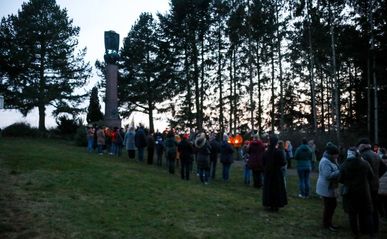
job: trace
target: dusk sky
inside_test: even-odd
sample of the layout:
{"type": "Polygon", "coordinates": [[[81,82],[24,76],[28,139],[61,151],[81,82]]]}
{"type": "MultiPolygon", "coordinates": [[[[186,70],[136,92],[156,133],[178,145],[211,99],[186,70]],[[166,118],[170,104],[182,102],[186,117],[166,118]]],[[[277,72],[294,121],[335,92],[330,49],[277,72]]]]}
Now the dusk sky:
{"type": "MultiPolygon", "coordinates": [[[[86,61],[89,61],[93,67],[96,60],[103,60],[104,50],[104,31],[111,30],[115,31],[120,34],[120,47],[122,47],[122,41],[127,35],[132,26],[142,12],[149,12],[155,14],[158,12],[163,13],[167,12],[169,8],[169,0],[77,0],[56,0],[57,4],[62,8],[66,8],[69,16],[73,20],[73,24],[80,27],[79,44],[79,48],[87,47],[86,61]]],[[[16,122],[27,122],[36,128],[38,124],[38,112],[35,108],[25,119],[17,110],[0,110],[0,129],[16,122]]],[[[11,14],[16,14],[21,7],[22,3],[29,1],[23,0],[0,0],[0,16],[5,17],[11,14]]],[[[51,116],[50,112],[46,110],[46,128],[56,127],[55,121],[51,116]]],[[[85,90],[88,90],[95,85],[98,79],[94,74],[85,90]]],[[[157,122],[155,122],[156,126],[157,129],[157,122]]]]}

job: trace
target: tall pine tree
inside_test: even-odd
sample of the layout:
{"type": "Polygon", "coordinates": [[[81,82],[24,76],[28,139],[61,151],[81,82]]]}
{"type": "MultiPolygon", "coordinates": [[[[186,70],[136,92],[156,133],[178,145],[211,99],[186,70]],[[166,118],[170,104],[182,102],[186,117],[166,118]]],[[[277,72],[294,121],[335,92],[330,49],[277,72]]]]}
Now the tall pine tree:
{"type": "Polygon", "coordinates": [[[67,9],[62,9],[57,5],[55,0],[31,0],[23,4],[17,15],[11,15],[1,20],[0,33],[0,60],[1,64],[0,73],[2,85],[1,89],[5,95],[6,103],[9,107],[18,109],[23,115],[27,115],[34,107],[38,107],[39,113],[39,130],[45,130],[45,124],[46,106],[53,105],[57,114],[64,112],[74,114],[78,109],[77,105],[86,96],[74,94],[74,90],[85,85],[90,74],[90,65],[84,62],[86,48],[77,53],[79,28],[73,25],[73,20],[68,18],[67,9]]]}

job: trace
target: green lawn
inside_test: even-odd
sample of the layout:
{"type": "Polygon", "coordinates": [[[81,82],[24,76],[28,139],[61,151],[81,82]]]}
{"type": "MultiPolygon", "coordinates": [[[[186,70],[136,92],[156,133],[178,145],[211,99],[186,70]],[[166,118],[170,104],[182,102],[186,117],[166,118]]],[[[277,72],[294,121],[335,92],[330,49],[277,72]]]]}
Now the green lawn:
{"type": "MultiPolygon", "coordinates": [[[[32,139],[0,138],[0,238],[160,238],[351,238],[348,223],[340,202],[334,218],[335,222],[343,228],[337,234],[321,229],[322,203],[317,196],[304,200],[297,198],[297,177],[291,175],[288,179],[288,189],[289,205],[275,213],[264,211],[261,202],[261,191],[243,184],[241,163],[237,162],[231,168],[231,181],[225,185],[219,178],[204,187],[196,176],[192,176],[191,181],[182,181],[178,175],[169,175],[166,169],[127,160],[126,153],[120,158],[104,155],[88,154],[84,148],[75,147],[67,141],[32,139]]],[[[387,226],[385,222],[382,227],[383,233],[387,233],[387,226]]],[[[315,177],[312,184],[314,191],[315,177]]]]}

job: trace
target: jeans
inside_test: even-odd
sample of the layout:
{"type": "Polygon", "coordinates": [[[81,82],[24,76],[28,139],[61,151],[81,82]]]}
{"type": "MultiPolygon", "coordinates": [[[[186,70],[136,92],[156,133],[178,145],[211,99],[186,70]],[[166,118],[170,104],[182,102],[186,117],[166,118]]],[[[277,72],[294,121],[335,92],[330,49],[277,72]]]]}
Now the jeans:
{"type": "Polygon", "coordinates": [[[198,171],[199,171],[200,181],[203,183],[208,183],[209,173],[209,168],[199,168],[198,171]]]}
{"type": "Polygon", "coordinates": [[[212,179],[215,179],[215,175],[216,171],[217,160],[215,159],[216,160],[211,160],[210,163],[210,174],[212,179]]]}
{"type": "Polygon", "coordinates": [[[229,179],[229,173],[231,165],[232,164],[223,164],[223,179],[224,181],[228,181],[229,179]]]}
{"type": "Polygon", "coordinates": [[[145,161],[144,160],[144,148],[138,148],[138,160],[141,162],[145,161]]]}
{"type": "Polygon", "coordinates": [[[87,146],[88,152],[92,152],[93,150],[94,138],[90,137],[89,137],[87,141],[88,141],[88,148],[87,146]]]}
{"type": "Polygon", "coordinates": [[[116,155],[117,153],[117,145],[114,143],[111,144],[110,154],[112,155],[116,155]]]}
{"type": "Polygon", "coordinates": [[[97,152],[100,154],[104,153],[103,152],[103,146],[105,145],[98,144],[97,147],[97,152]]]}
{"type": "Polygon", "coordinates": [[[301,196],[306,197],[310,196],[309,195],[310,189],[310,169],[298,169],[299,183],[299,189],[301,196]]]}
{"type": "Polygon", "coordinates": [[[251,173],[251,171],[247,164],[245,164],[244,169],[244,184],[250,185],[251,173]]]}

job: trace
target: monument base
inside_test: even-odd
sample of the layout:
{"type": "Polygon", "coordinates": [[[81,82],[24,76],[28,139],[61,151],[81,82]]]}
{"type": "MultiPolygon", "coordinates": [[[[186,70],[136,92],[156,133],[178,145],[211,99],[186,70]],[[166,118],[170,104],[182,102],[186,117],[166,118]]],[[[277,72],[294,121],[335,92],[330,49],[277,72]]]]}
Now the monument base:
{"type": "Polygon", "coordinates": [[[110,127],[108,128],[112,128],[116,127],[120,128],[122,127],[121,124],[121,119],[104,119],[104,122],[105,126],[110,127]]]}

